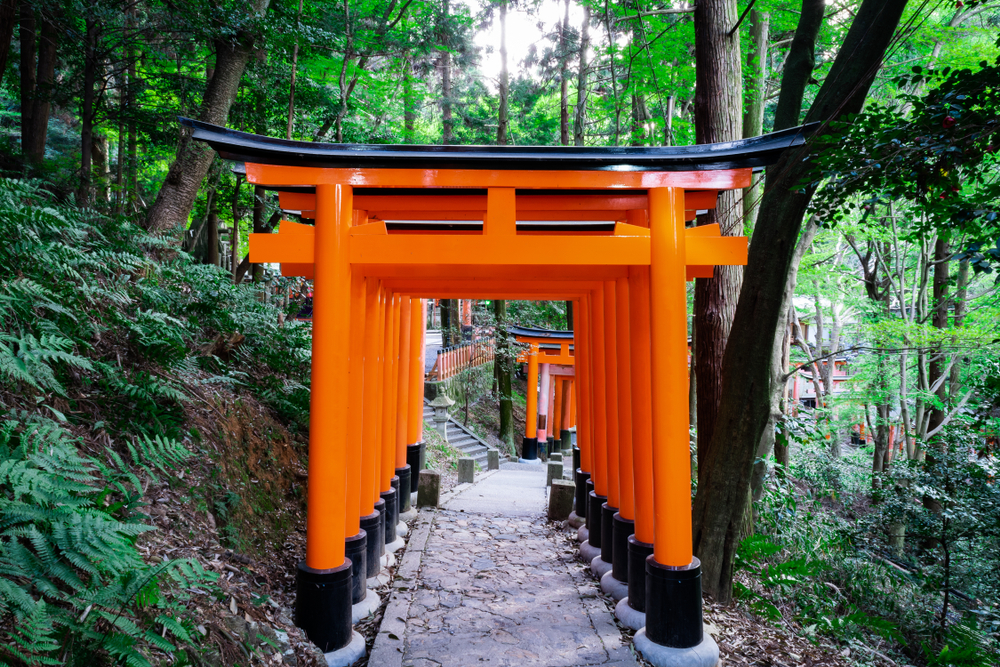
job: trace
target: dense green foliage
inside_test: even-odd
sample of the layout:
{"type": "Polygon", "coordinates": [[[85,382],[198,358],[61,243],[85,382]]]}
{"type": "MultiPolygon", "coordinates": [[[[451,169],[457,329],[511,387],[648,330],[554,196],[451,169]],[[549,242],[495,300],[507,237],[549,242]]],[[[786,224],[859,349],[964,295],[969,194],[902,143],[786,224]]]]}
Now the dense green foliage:
{"type": "Polygon", "coordinates": [[[235,286],[219,268],[197,264],[136,227],[129,219],[59,205],[36,182],[0,182],[0,409],[0,618],[14,641],[0,645],[0,663],[93,665],[105,662],[138,666],[173,655],[172,664],[183,664],[194,643],[193,622],[183,604],[192,586],[211,588],[214,574],[203,571],[195,560],[146,563],[137,548],[143,534],[153,530],[143,512],[146,488],[170,480],[199,444],[185,427],[184,405],[203,398],[198,389],[222,383],[256,394],[294,423],[304,424],[307,412],[308,327],[292,321],[280,326],[281,309],[261,301],[262,291],[254,285],[235,286]]]}

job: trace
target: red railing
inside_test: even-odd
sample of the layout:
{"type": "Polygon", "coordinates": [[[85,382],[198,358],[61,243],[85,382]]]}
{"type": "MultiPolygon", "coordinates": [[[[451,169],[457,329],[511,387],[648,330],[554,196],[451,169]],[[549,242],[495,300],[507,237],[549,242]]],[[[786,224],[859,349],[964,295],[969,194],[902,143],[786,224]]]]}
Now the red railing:
{"type": "Polygon", "coordinates": [[[495,340],[491,338],[482,338],[477,340],[438,350],[434,365],[427,375],[427,380],[444,380],[454,376],[466,369],[476,367],[493,361],[495,354],[495,340]]]}

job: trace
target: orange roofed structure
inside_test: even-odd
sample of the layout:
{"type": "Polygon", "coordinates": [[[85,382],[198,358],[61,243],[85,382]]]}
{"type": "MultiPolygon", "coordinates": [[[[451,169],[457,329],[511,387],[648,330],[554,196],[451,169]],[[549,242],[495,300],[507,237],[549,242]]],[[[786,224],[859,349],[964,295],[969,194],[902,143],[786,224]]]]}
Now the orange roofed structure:
{"type": "Polygon", "coordinates": [[[351,606],[364,600],[365,575],[374,568],[366,535],[378,542],[388,536],[413,487],[407,452],[422,441],[423,298],[573,300],[573,389],[580,463],[575,482],[593,490],[575,515],[586,520],[581,551],[610,584],[625,584],[629,593],[617,613],[645,624],[636,637],[636,647],[657,665],[665,651],[672,664],[706,665],[719,651],[702,630],[700,565],[692,553],[688,417],[687,279],[711,276],[715,266],[746,263],[747,239],[720,236],[718,226],[687,226],[699,210],[714,208],[719,190],[749,187],[752,169],[774,163],[782,152],[805,141],[802,127],[736,142],[684,147],[364,146],[288,141],[237,132],[191,120],[181,122],[226,158],[245,163],[246,180],[278,191],[281,205],[312,224],[283,221],[277,233],[250,236],[250,261],[281,264],[283,273],[314,279],[313,341],[306,556],[298,571],[296,622],[336,665],[354,662],[359,636],[351,630],[351,606]]]}

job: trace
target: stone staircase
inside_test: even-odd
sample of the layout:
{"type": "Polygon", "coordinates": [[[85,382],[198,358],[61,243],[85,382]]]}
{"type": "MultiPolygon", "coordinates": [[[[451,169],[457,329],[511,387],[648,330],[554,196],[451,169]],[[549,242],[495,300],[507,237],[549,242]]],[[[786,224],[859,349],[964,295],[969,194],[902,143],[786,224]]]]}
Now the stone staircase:
{"type": "MultiPolygon", "coordinates": [[[[448,441],[451,446],[460,452],[460,456],[474,459],[481,470],[487,470],[487,452],[490,448],[485,442],[452,418],[448,419],[447,425],[448,441]]],[[[433,425],[433,410],[425,402],[423,417],[428,424],[433,425]]],[[[507,458],[501,455],[501,459],[507,458]]]]}

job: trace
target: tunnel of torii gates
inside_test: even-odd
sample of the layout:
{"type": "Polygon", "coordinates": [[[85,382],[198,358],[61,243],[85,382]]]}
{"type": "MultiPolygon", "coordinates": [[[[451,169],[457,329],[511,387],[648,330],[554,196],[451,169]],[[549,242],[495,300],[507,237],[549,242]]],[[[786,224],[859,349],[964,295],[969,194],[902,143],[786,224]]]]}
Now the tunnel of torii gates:
{"type": "Polygon", "coordinates": [[[796,128],[747,140],[685,147],[494,147],[324,144],[275,139],[182,119],[196,140],[205,141],[225,159],[243,163],[248,182],[278,191],[280,206],[313,224],[282,222],[277,233],[250,235],[250,262],[281,264],[283,274],[313,277],[314,299],[306,557],[298,567],[295,621],[332,661],[353,662],[360,635],[352,629],[352,607],[365,598],[366,577],[378,572],[383,540],[392,540],[400,506],[406,509],[413,476],[406,452],[422,441],[422,298],[573,300],[578,470],[575,515],[583,518],[581,552],[612,566],[612,575],[629,588],[618,615],[645,624],[635,637],[636,648],[655,664],[713,664],[719,648],[703,633],[700,564],[692,554],[686,280],[713,275],[714,266],[746,263],[747,239],[721,236],[717,225],[687,226],[699,211],[715,207],[718,190],[748,187],[752,170],[774,163],[784,151],[801,144],[810,128],[796,128]],[[366,534],[379,544],[368,548],[366,534]]]}
{"type": "MultiPolygon", "coordinates": [[[[575,408],[575,349],[573,344],[574,332],[520,327],[511,327],[509,331],[517,342],[525,346],[518,354],[516,361],[527,366],[527,386],[525,432],[522,447],[521,462],[538,461],[539,444],[544,444],[546,452],[551,452],[555,441],[559,440],[565,450],[570,440],[570,429],[576,425],[575,408]]],[[[574,470],[580,467],[579,461],[574,460],[574,470]]],[[[579,448],[575,448],[575,459],[579,459],[579,448]]]]}

